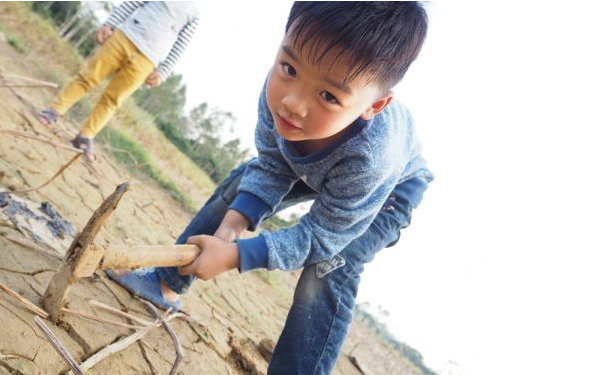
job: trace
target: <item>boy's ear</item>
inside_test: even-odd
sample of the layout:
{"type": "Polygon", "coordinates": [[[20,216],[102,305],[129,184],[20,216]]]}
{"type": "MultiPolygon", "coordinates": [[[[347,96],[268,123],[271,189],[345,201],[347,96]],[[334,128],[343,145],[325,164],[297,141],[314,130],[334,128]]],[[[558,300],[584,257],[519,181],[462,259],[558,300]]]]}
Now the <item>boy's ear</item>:
{"type": "Polygon", "coordinates": [[[389,91],[378,99],[362,113],[360,117],[364,120],[369,120],[382,111],[392,102],[394,95],[393,91],[389,91]]]}

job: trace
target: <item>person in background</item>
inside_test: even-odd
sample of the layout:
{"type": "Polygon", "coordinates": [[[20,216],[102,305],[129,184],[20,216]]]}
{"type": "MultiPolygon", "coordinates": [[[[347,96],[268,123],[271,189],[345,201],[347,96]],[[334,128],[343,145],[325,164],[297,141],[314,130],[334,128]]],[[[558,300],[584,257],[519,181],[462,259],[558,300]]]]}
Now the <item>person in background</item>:
{"type": "Polygon", "coordinates": [[[122,3],[113,9],[109,17],[95,33],[96,42],[101,46],[82,71],[69,83],[60,92],[49,107],[41,111],[37,117],[45,126],[50,127],[89,91],[96,87],[109,76],[114,75],[90,114],[81,126],[78,134],[71,142],[74,147],[82,149],[87,160],[91,161],[95,160],[93,139],[103,128],[121,104],[144,83],[151,87],[157,86],[168,77],[188,46],[199,24],[199,12],[195,2],[161,2],[135,1],[122,3]]]}

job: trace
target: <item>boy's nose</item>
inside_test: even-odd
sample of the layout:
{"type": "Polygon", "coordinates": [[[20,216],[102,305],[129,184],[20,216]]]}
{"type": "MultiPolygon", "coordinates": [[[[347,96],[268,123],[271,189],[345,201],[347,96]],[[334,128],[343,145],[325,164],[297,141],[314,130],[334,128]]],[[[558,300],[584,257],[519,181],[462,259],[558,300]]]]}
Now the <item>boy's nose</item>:
{"type": "Polygon", "coordinates": [[[287,109],[290,112],[294,115],[301,118],[306,117],[307,113],[307,107],[305,101],[299,97],[295,95],[287,95],[282,98],[282,103],[287,109]]]}

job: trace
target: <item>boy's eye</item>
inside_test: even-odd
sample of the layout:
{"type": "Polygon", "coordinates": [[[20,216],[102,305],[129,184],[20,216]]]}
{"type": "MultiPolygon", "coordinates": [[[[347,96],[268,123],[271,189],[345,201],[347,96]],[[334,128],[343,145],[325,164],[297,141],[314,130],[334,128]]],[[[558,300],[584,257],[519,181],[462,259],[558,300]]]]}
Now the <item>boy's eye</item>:
{"type": "Polygon", "coordinates": [[[282,67],[286,74],[287,74],[292,77],[295,77],[296,75],[296,70],[291,65],[286,63],[281,63],[282,67]]]}
{"type": "Polygon", "coordinates": [[[325,101],[335,104],[337,104],[339,103],[336,97],[329,92],[327,91],[322,91],[320,94],[325,101]]]}

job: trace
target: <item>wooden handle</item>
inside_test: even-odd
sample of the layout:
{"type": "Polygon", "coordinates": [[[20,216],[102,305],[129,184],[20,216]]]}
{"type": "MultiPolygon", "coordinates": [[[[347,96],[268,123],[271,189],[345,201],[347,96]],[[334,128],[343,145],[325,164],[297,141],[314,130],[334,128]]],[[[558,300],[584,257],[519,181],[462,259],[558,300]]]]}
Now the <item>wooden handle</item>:
{"type": "Polygon", "coordinates": [[[159,267],[182,266],[190,264],[197,258],[200,253],[200,248],[195,245],[161,245],[157,246],[120,246],[104,247],[103,252],[104,255],[99,268],[104,269],[138,268],[149,267],[159,267]]]}

